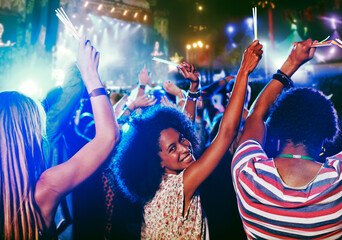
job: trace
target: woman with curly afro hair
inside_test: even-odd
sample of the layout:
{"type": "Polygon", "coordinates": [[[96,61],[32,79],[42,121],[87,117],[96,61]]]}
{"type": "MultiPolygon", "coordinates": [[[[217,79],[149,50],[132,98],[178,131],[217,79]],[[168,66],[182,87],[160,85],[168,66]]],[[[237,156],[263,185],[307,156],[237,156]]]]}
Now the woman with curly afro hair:
{"type": "Polygon", "coordinates": [[[248,239],[340,239],[342,235],[342,168],[342,153],[327,158],[324,163],[317,161],[321,151],[323,143],[328,140],[333,140],[338,132],[337,115],[332,103],[320,92],[311,88],[303,88],[293,89],[283,93],[275,104],[269,117],[268,125],[272,127],[272,137],[277,145],[277,156],[269,159],[263,148],[265,135],[265,128],[264,121],[266,114],[283,89],[290,88],[293,84],[290,78],[299,67],[313,57],[315,51],[312,40],[295,43],[288,58],[259,96],[250,116],[247,118],[239,145],[233,159],[232,168],[233,181],[237,197],[240,214],[248,239]]]}
{"type": "MultiPolygon", "coordinates": [[[[196,152],[197,141],[192,124],[183,113],[169,107],[156,107],[137,117],[132,120],[126,133],[123,134],[122,139],[118,146],[114,163],[115,175],[120,188],[133,200],[139,201],[144,208],[143,216],[144,220],[142,225],[141,234],[141,239],[203,239],[209,237],[206,225],[206,219],[202,210],[200,198],[196,190],[215,168],[232,142],[239,129],[248,79],[248,75],[252,72],[261,58],[262,48],[258,41],[254,41],[246,51],[237,78],[234,90],[228,106],[224,114],[220,129],[215,139],[205,152],[196,160],[196,152]]],[[[199,82],[197,73],[192,65],[184,63],[178,67],[183,76],[191,81],[191,85],[185,109],[186,113],[194,120],[198,87],[199,82]]]]}

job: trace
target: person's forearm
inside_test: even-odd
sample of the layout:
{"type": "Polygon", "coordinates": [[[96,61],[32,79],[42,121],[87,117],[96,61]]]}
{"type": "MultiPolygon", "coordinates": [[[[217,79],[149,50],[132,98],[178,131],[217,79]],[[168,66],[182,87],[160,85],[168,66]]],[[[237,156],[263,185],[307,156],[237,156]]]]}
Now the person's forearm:
{"type": "MultiPolygon", "coordinates": [[[[196,115],[197,99],[194,101],[192,101],[187,98],[186,97],[186,101],[185,105],[184,110],[189,118],[190,121],[193,122],[195,121],[196,115]]],[[[197,92],[199,87],[199,81],[195,82],[191,82],[190,88],[189,91],[192,92],[197,92]]]]}
{"type": "Polygon", "coordinates": [[[236,78],[235,84],[233,90],[233,92],[226,109],[223,115],[222,121],[220,129],[225,135],[236,135],[240,126],[243,111],[246,92],[248,83],[248,79],[249,73],[244,68],[240,68],[236,78]]]}

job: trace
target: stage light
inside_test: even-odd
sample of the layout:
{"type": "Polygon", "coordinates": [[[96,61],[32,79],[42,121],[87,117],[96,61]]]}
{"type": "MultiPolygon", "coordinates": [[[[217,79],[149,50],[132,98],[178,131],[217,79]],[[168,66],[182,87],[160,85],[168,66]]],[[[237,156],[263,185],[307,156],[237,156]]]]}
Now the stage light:
{"type": "Polygon", "coordinates": [[[330,54],[334,54],[336,49],[335,49],[334,45],[332,48],[331,46],[330,53],[330,54]]]}
{"type": "Polygon", "coordinates": [[[337,19],[333,18],[329,21],[331,21],[331,26],[333,30],[336,30],[336,20],[337,19]]]}
{"type": "Polygon", "coordinates": [[[28,79],[20,85],[19,90],[22,93],[31,97],[39,95],[39,90],[36,83],[30,79],[28,79]]]}
{"type": "Polygon", "coordinates": [[[146,21],[148,16],[149,15],[145,14],[143,20],[146,21]]]}
{"type": "Polygon", "coordinates": [[[194,43],[191,45],[195,48],[197,48],[198,44],[197,46],[197,43],[194,43]]]}
{"type": "Polygon", "coordinates": [[[102,10],[103,6],[103,4],[99,4],[97,9],[98,11],[102,10]]]}
{"type": "Polygon", "coordinates": [[[138,12],[135,12],[134,17],[135,18],[137,18],[138,14],[138,12]]]}
{"type": "Polygon", "coordinates": [[[203,45],[202,41],[198,41],[197,43],[200,48],[204,47],[203,46],[203,45]]]}
{"type": "Polygon", "coordinates": [[[125,10],[124,9],[123,16],[126,16],[128,12],[129,11],[125,10]]]}
{"type": "Polygon", "coordinates": [[[72,17],[74,20],[76,18],[76,14],[73,14],[72,17]]]}
{"type": "Polygon", "coordinates": [[[189,51],[191,49],[191,45],[189,44],[187,44],[186,47],[189,51]]]}
{"type": "Polygon", "coordinates": [[[236,48],[237,47],[236,43],[233,42],[232,45],[233,48],[236,48]]]}
{"type": "Polygon", "coordinates": [[[115,7],[112,7],[111,11],[109,12],[112,13],[115,11],[115,7]]]}
{"type": "Polygon", "coordinates": [[[253,19],[254,18],[250,17],[245,20],[245,21],[249,29],[252,30],[253,28],[253,19]]]}
{"type": "Polygon", "coordinates": [[[207,49],[209,49],[209,45],[208,44],[204,47],[207,49]]]}
{"type": "Polygon", "coordinates": [[[89,4],[89,2],[87,0],[84,5],[85,9],[89,4]]]}
{"type": "Polygon", "coordinates": [[[234,25],[230,24],[229,24],[226,29],[226,31],[229,37],[232,37],[233,36],[235,32],[235,28],[234,25]]]}
{"type": "Polygon", "coordinates": [[[198,8],[199,11],[202,11],[203,10],[203,6],[199,5],[198,8]]]}

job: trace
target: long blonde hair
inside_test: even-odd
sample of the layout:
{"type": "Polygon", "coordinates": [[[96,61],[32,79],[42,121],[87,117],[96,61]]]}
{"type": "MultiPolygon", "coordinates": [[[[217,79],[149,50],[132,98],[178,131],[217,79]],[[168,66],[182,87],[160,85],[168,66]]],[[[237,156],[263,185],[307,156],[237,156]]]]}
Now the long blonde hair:
{"type": "Polygon", "coordinates": [[[0,229],[5,240],[14,239],[38,239],[38,226],[41,221],[35,204],[34,197],[35,187],[38,179],[45,168],[42,146],[42,139],[45,133],[45,114],[40,104],[38,104],[32,99],[17,92],[2,92],[0,95],[0,149],[1,154],[0,177],[0,186],[1,196],[0,201],[2,212],[0,229]]]}

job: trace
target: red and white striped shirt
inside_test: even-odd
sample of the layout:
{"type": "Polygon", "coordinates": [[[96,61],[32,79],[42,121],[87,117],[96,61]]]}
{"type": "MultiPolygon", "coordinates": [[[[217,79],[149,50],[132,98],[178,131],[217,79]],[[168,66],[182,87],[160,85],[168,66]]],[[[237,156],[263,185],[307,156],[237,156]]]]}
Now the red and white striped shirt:
{"type": "Polygon", "coordinates": [[[233,158],[232,167],[232,174],[234,186],[236,192],[240,214],[248,239],[338,239],[342,238],[342,175],[341,171],[342,163],[342,152],[332,157],[327,158],[316,177],[304,187],[297,188],[288,186],[282,181],[278,173],[272,158],[268,158],[261,146],[256,140],[247,140],[240,145],[233,158]]]}

